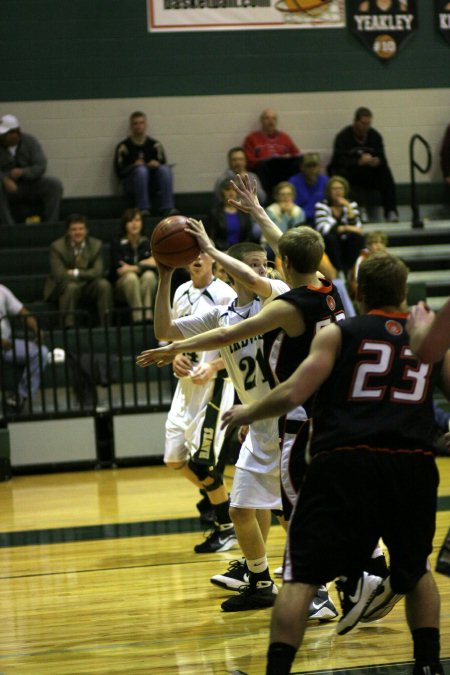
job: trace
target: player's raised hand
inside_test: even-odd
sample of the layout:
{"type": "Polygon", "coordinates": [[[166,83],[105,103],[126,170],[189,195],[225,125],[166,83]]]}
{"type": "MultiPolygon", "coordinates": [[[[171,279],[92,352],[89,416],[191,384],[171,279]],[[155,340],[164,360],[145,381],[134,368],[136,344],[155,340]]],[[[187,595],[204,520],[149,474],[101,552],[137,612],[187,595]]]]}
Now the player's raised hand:
{"type": "Polygon", "coordinates": [[[192,218],[188,218],[188,227],[185,228],[186,232],[187,232],[195,236],[198,242],[200,249],[205,252],[212,248],[212,244],[201,220],[196,220],[192,218]]]}
{"type": "Polygon", "coordinates": [[[428,308],[424,302],[421,301],[412,307],[406,325],[406,329],[413,341],[420,338],[426,332],[428,328],[433,322],[435,314],[432,310],[428,308]]]}
{"type": "Polygon", "coordinates": [[[255,209],[261,208],[257,195],[257,188],[255,179],[251,181],[247,173],[242,176],[238,174],[232,181],[238,196],[238,198],[228,200],[230,204],[234,206],[243,212],[250,213],[255,209]]]}
{"type": "Polygon", "coordinates": [[[249,412],[249,405],[235,405],[227,411],[222,415],[221,422],[221,429],[228,427],[237,427],[250,424],[252,420],[250,419],[249,412]]]}
{"type": "Polygon", "coordinates": [[[176,355],[172,349],[172,345],[168,345],[164,347],[142,351],[136,360],[136,364],[141,367],[146,367],[155,363],[158,367],[171,363],[176,355]]]}

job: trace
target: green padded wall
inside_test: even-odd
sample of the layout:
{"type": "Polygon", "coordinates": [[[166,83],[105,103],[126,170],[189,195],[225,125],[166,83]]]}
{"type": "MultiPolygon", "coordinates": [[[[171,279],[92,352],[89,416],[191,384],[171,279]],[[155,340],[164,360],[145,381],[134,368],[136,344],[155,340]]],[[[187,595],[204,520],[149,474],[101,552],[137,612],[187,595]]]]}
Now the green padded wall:
{"type": "Polygon", "coordinates": [[[346,29],[238,31],[177,33],[147,33],[146,0],[2,0],[2,18],[0,22],[0,54],[2,64],[0,99],[7,101],[204,95],[420,88],[449,87],[450,48],[436,31],[433,22],[433,0],[419,0],[419,31],[391,63],[379,62],[346,29]]]}

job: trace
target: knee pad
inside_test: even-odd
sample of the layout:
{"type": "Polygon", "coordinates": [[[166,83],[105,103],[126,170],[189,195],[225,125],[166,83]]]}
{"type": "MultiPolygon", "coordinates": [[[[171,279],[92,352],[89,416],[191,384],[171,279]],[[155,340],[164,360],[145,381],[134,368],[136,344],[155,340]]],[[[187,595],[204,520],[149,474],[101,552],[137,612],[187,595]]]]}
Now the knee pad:
{"type": "Polygon", "coordinates": [[[223,485],[223,478],[221,472],[214,466],[213,470],[208,473],[208,477],[213,479],[213,483],[204,486],[207,493],[211,492],[217,489],[223,485]]]}
{"type": "Polygon", "coordinates": [[[206,478],[211,478],[213,482],[210,484],[203,486],[207,493],[215,490],[220,487],[223,483],[222,475],[219,470],[215,467],[211,467],[204,465],[199,464],[194,461],[191,458],[188,463],[188,467],[202,483],[206,478]]]}
{"type": "Polygon", "coordinates": [[[190,458],[187,464],[188,467],[201,482],[210,475],[209,468],[208,466],[197,463],[190,458]]]}

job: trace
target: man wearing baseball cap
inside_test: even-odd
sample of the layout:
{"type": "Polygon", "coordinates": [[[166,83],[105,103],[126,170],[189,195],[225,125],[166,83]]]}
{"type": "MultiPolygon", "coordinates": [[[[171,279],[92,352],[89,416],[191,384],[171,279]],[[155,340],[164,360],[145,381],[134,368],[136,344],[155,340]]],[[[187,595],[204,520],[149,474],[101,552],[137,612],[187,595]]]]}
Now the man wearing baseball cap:
{"type": "Polygon", "coordinates": [[[59,211],[63,188],[61,181],[57,178],[44,176],[47,166],[47,159],[40,144],[35,137],[21,131],[19,120],[14,115],[6,114],[0,120],[0,225],[14,225],[15,221],[11,209],[12,204],[22,207],[28,202],[41,202],[43,210],[43,220],[47,222],[54,222],[59,220],[59,211]]]}

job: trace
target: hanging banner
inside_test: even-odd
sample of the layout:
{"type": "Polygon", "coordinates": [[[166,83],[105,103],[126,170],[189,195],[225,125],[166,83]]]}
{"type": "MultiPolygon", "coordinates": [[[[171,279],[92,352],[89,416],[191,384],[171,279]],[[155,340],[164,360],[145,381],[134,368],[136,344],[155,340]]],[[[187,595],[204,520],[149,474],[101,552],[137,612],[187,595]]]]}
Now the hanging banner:
{"type": "Polygon", "coordinates": [[[345,27],[345,0],[148,0],[148,31],[198,31],[270,29],[279,28],[312,28],[345,27]]]}
{"type": "Polygon", "coordinates": [[[450,0],[435,0],[436,16],[436,25],[438,30],[446,41],[450,43],[450,0]]]}
{"type": "Polygon", "coordinates": [[[392,59],[410,36],[417,30],[417,0],[348,0],[347,11],[347,24],[352,31],[376,57],[385,61],[392,59]]]}

